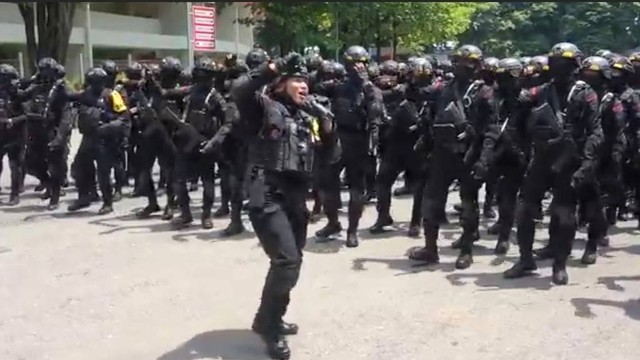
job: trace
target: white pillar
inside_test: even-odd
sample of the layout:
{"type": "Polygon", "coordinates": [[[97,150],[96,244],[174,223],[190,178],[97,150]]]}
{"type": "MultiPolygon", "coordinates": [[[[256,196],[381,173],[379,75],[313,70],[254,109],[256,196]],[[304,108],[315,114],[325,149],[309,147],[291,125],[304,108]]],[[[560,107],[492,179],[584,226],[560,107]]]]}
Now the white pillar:
{"type": "Polygon", "coordinates": [[[22,52],[18,52],[18,59],[19,73],[21,77],[24,77],[25,72],[24,63],[24,59],[23,54],[22,52]]]}
{"type": "Polygon", "coordinates": [[[240,54],[239,48],[240,42],[240,34],[239,13],[239,7],[238,3],[237,3],[233,5],[235,8],[235,46],[236,54],[239,58],[240,54]]]}
{"type": "Polygon", "coordinates": [[[187,30],[188,52],[188,65],[191,69],[194,65],[194,59],[193,38],[192,9],[192,2],[186,2],[187,12],[187,30]]]}
{"type": "Polygon", "coordinates": [[[84,33],[85,37],[84,42],[84,51],[87,64],[89,67],[93,66],[93,47],[91,37],[91,9],[90,2],[87,2],[85,6],[85,24],[84,33]]]}

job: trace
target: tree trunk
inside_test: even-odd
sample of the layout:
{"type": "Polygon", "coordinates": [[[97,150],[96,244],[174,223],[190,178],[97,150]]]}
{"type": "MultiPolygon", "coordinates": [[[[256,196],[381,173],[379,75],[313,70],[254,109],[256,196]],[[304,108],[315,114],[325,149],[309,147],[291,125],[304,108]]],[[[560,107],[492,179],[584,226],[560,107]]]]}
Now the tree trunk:
{"type": "Polygon", "coordinates": [[[69,40],[73,25],[73,20],[77,3],[70,2],[37,2],[35,9],[35,20],[34,17],[34,9],[32,3],[23,3],[17,4],[19,8],[25,24],[25,32],[27,39],[27,47],[30,67],[34,67],[39,59],[46,57],[51,57],[57,60],[60,64],[65,64],[69,40]],[[38,39],[37,44],[35,37],[35,24],[37,24],[38,39]]]}
{"type": "Polygon", "coordinates": [[[35,72],[37,59],[37,47],[35,27],[35,21],[33,4],[29,2],[30,3],[18,3],[19,10],[23,18],[25,26],[25,30],[27,51],[27,59],[26,69],[30,75],[35,72]]]}
{"type": "Polygon", "coordinates": [[[392,48],[391,59],[394,60],[396,59],[397,48],[398,44],[398,36],[396,32],[397,24],[398,26],[397,21],[394,16],[394,18],[392,21],[392,29],[391,33],[392,37],[392,48]]]}

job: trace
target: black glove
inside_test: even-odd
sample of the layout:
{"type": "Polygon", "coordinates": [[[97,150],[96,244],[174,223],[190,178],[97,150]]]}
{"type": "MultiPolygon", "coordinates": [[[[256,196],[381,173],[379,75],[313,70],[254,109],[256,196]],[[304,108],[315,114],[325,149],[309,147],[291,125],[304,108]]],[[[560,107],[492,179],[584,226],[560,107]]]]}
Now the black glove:
{"type": "Polygon", "coordinates": [[[313,98],[312,98],[303,105],[302,109],[309,114],[316,117],[323,119],[330,118],[334,117],[332,112],[326,107],[322,105],[313,98]]]}
{"type": "Polygon", "coordinates": [[[203,154],[212,154],[216,152],[220,147],[222,145],[219,139],[220,138],[215,137],[207,141],[203,141],[200,145],[199,151],[203,154]]]}
{"type": "Polygon", "coordinates": [[[485,164],[481,161],[477,161],[474,165],[472,169],[472,174],[474,179],[478,181],[484,181],[486,178],[488,172],[488,168],[486,164],[485,164]]]}
{"type": "Polygon", "coordinates": [[[582,186],[588,182],[591,177],[591,173],[590,169],[586,166],[583,165],[574,173],[572,177],[571,186],[574,188],[578,188],[582,186]]]}

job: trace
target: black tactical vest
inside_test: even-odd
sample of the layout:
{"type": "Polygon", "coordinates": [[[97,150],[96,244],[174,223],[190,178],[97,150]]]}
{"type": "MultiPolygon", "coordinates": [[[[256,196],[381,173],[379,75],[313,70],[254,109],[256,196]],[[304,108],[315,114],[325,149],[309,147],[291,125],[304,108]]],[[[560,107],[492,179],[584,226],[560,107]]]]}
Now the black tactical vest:
{"type": "Polygon", "coordinates": [[[249,160],[255,166],[263,168],[268,171],[305,175],[310,175],[313,169],[314,153],[313,149],[314,143],[311,128],[312,119],[301,112],[293,114],[282,104],[274,101],[266,110],[267,124],[284,124],[282,129],[269,128],[266,124],[253,141],[249,141],[249,160]]]}

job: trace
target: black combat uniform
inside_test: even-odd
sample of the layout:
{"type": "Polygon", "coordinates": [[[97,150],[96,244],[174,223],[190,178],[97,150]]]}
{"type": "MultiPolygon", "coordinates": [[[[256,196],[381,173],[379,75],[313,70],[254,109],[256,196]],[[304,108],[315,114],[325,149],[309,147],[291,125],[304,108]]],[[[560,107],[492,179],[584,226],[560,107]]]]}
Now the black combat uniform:
{"type": "Polygon", "coordinates": [[[313,153],[312,148],[314,140],[312,119],[307,115],[282,92],[267,96],[260,89],[276,78],[275,68],[279,69],[285,82],[289,76],[298,78],[306,76],[306,70],[301,66],[302,56],[293,53],[276,65],[263,65],[255,71],[251,80],[240,85],[232,94],[243,119],[250,121],[246,125],[246,141],[249,150],[248,181],[249,203],[249,216],[261,244],[272,262],[265,282],[260,305],[252,328],[261,335],[267,344],[269,355],[275,359],[289,359],[290,352],[283,335],[297,333],[297,326],[284,323],[282,319],[288,307],[291,291],[298,281],[302,259],[302,250],[306,242],[308,218],[308,212],[305,202],[309,188],[311,172],[313,167],[313,153]]]}
{"type": "Polygon", "coordinates": [[[521,105],[531,108],[529,116],[524,115],[517,119],[521,131],[533,144],[533,155],[523,183],[517,234],[521,260],[503,274],[507,278],[516,278],[524,276],[537,269],[532,250],[535,232],[535,224],[534,217],[547,189],[551,188],[553,195],[549,228],[550,239],[547,254],[554,259],[552,281],[558,285],[567,284],[566,262],[570,254],[576,230],[576,205],[579,191],[593,179],[596,163],[597,149],[603,138],[601,123],[598,117],[598,95],[587,83],[573,79],[572,75],[580,62],[581,52],[575,45],[568,43],[558,43],[552,48],[548,58],[553,81],[522,92],[519,99],[521,105]]]}
{"type": "Polygon", "coordinates": [[[3,161],[6,154],[8,157],[11,174],[11,189],[8,205],[17,205],[19,202],[19,196],[23,179],[23,171],[27,136],[25,120],[27,118],[23,111],[21,100],[18,95],[17,82],[19,78],[18,72],[13,66],[6,64],[0,64],[0,165],[3,161]]]}
{"type": "Polygon", "coordinates": [[[332,111],[335,115],[340,142],[343,150],[341,160],[331,165],[322,173],[326,176],[322,182],[323,203],[329,223],[315,234],[320,238],[327,238],[342,231],[342,227],[338,219],[338,210],[341,202],[340,193],[340,173],[344,167],[346,172],[350,198],[348,212],[347,247],[357,247],[359,243],[357,232],[359,223],[365,203],[365,178],[370,167],[371,156],[377,153],[379,137],[379,128],[384,112],[384,105],[381,92],[368,78],[366,65],[369,61],[369,55],[363,47],[353,46],[347,49],[344,55],[348,70],[348,78],[342,83],[336,87],[332,102],[332,111]]]}

